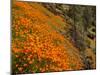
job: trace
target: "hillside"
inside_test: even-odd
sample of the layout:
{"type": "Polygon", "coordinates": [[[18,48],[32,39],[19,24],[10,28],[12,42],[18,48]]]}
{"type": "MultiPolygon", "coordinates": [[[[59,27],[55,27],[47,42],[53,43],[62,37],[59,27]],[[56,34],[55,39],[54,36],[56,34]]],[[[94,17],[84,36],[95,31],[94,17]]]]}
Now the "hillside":
{"type": "MultiPolygon", "coordinates": [[[[67,34],[72,27],[71,23],[67,22],[64,17],[51,11],[43,5],[45,5],[46,4],[31,2],[21,2],[13,1],[12,8],[12,23],[11,27],[12,29],[12,73],[29,73],[48,72],[60,71],[73,70],[84,70],[86,65],[82,62],[84,62],[82,58],[83,58],[83,56],[80,51],[80,48],[76,47],[72,40],[69,34],[67,34]]],[[[93,64],[94,64],[92,68],[95,68],[95,63],[94,65],[95,59],[95,55],[91,50],[91,48],[87,49],[86,48],[85,56],[89,54],[90,53],[93,58],[93,64]]]]}

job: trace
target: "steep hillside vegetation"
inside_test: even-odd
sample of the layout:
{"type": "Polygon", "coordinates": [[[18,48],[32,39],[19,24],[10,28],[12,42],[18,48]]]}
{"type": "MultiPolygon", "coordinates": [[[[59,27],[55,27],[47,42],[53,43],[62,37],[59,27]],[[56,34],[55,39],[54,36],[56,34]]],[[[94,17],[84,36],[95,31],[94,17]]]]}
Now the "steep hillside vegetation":
{"type": "Polygon", "coordinates": [[[61,16],[62,17],[63,17],[66,22],[66,23],[71,24],[69,25],[71,26],[69,30],[66,26],[65,31],[67,32],[63,32],[63,35],[67,37],[68,38],[70,38],[70,40],[74,45],[74,46],[78,48],[82,56],[83,61],[85,65],[85,69],[88,69],[95,68],[95,63],[96,59],[95,61],[96,47],[96,8],[95,6],[91,6],[77,5],[60,4],[50,3],[42,3],[44,7],[45,7],[56,15],[56,14],[61,16]],[[87,50],[89,50],[90,53],[87,54],[87,50]],[[90,65],[94,65],[94,67],[92,66],[90,65]],[[89,61],[90,60],[92,61],[89,61]]]}
{"type": "MultiPolygon", "coordinates": [[[[76,35],[76,31],[72,30],[72,32],[70,32],[73,26],[70,22],[71,21],[66,21],[65,17],[60,15],[61,14],[56,14],[53,12],[49,10],[52,8],[46,8],[45,4],[41,3],[25,2],[23,2],[13,1],[12,6],[12,26],[11,24],[12,32],[12,69],[12,73],[28,73],[47,72],[57,71],[76,70],[82,70],[87,68],[86,64],[84,64],[85,61],[89,61],[89,65],[90,65],[90,61],[92,61],[92,66],[89,66],[91,70],[92,69],[95,68],[95,54],[92,52],[91,47],[87,48],[78,47],[79,44],[72,38],[75,38],[71,36],[71,33],[75,33],[76,35]],[[84,53],[85,59],[89,53],[92,56],[88,56],[89,60],[84,60],[83,53],[79,50],[81,50],[80,48],[84,49],[85,55],[84,53]],[[76,42],[73,42],[74,41],[76,42]]],[[[78,34],[77,36],[74,37],[80,38],[78,34]]],[[[91,28],[90,31],[91,33],[91,28]]],[[[82,42],[84,42],[83,40],[82,42]]]]}

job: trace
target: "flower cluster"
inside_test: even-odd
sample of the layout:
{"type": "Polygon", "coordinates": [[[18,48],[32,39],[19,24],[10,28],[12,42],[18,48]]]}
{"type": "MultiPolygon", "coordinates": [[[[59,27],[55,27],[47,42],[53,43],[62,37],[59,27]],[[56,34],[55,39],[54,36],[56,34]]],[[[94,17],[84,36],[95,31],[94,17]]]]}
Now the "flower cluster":
{"type": "Polygon", "coordinates": [[[71,70],[82,69],[82,67],[83,65],[77,50],[64,36],[60,34],[59,30],[60,28],[63,29],[65,25],[64,21],[62,21],[63,19],[59,16],[59,21],[57,17],[58,17],[51,13],[40,4],[38,3],[17,2],[16,2],[14,2],[12,12],[12,16],[13,20],[12,25],[12,72],[15,73],[28,73],[45,72],[60,71],[71,70]],[[49,16],[48,16],[44,14],[49,14],[49,16]],[[78,53],[75,53],[76,52],[78,53]]]}

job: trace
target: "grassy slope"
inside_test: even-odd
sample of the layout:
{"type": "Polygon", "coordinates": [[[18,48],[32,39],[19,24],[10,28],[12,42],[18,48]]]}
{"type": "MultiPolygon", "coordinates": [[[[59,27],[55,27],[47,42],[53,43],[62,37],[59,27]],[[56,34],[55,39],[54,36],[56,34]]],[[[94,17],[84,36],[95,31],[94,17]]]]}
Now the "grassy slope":
{"type": "Polygon", "coordinates": [[[77,48],[74,47],[72,43],[60,33],[60,31],[65,32],[64,27],[68,26],[69,29],[70,25],[66,24],[60,16],[55,15],[42,6],[41,4],[37,3],[19,2],[14,2],[13,5],[12,13],[13,17],[12,30],[12,46],[13,58],[14,58],[12,62],[13,62],[13,69],[14,71],[19,73],[32,72],[45,72],[56,71],[73,70],[83,69],[83,64],[81,58],[80,60],[80,55],[77,49],[77,48]],[[20,55],[21,51],[27,51],[25,50],[29,50],[34,54],[30,54],[24,53],[26,54],[26,58],[30,55],[34,56],[32,59],[29,61],[33,60],[35,61],[32,61],[32,65],[29,65],[28,59],[24,60],[22,59],[25,55],[24,56],[20,55]],[[23,63],[28,64],[28,65],[25,70],[23,65],[25,64],[23,63]],[[45,61],[50,60],[51,63],[48,63],[45,61]],[[34,58],[37,57],[35,56],[34,55],[36,54],[37,56],[38,59],[34,58]],[[21,58],[17,58],[20,56],[21,56],[21,58]],[[38,60],[40,62],[35,62],[38,60]],[[20,66],[15,66],[17,64],[20,66]],[[32,71],[29,70],[32,68],[32,71]],[[15,56],[18,55],[18,57],[15,56]],[[15,60],[15,64],[14,62],[15,60]],[[45,59],[47,60],[44,60],[45,59]],[[21,60],[23,61],[20,61],[21,60]]]}

